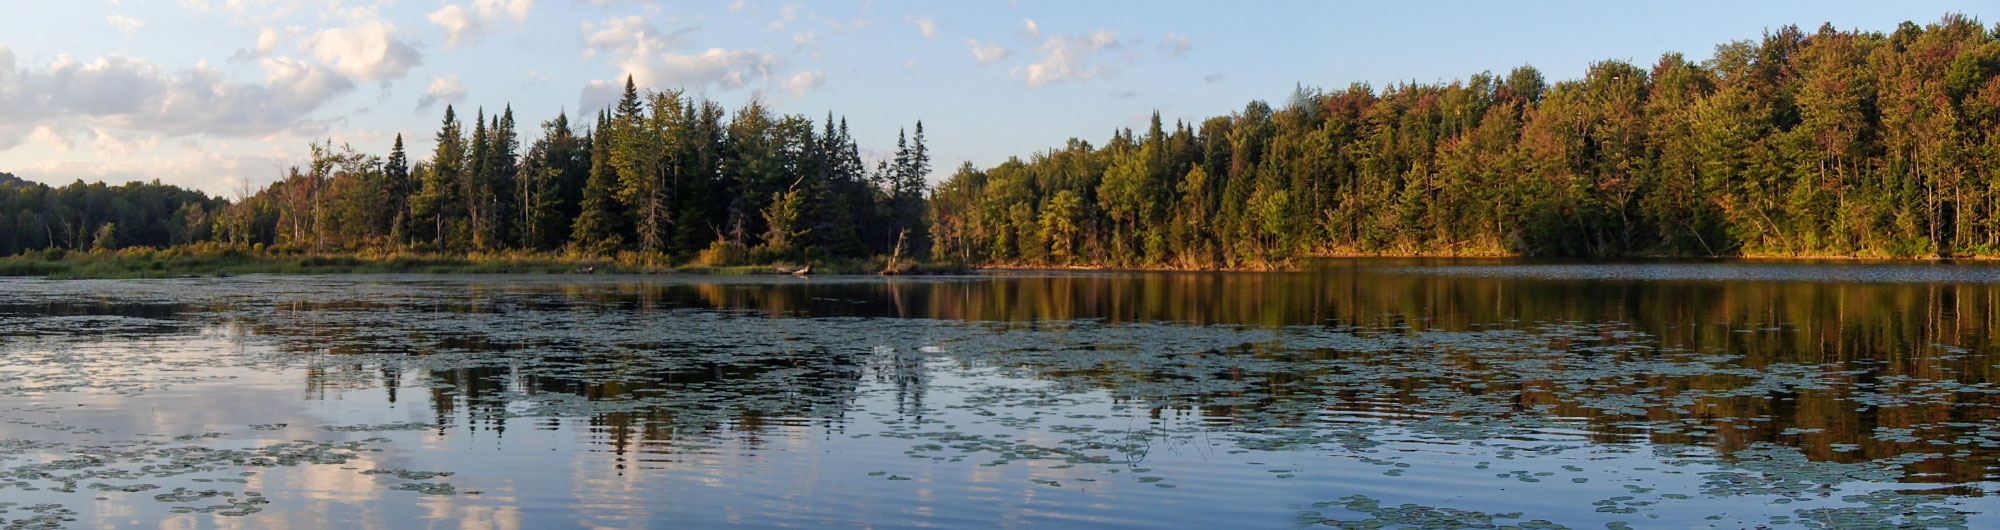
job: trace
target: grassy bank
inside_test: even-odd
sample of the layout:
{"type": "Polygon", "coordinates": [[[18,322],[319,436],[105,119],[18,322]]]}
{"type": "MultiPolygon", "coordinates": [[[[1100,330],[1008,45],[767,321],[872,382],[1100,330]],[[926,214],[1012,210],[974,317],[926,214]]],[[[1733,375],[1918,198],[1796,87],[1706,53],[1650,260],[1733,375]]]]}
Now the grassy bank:
{"type": "Polygon", "coordinates": [[[967,271],[963,266],[900,260],[891,268],[886,257],[770,263],[714,262],[632,252],[607,256],[554,253],[513,252],[454,254],[366,250],[347,252],[318,252],[200,244],[166,249],[132,248],[116,251],[73,252],[58,250],[30,252],[0,259],[0,276],[60,279],[214,277],[250,274],[371,274],[394,273],[467,274],[707,274],[730,275],[785,274],[809,265],[813,274],[947,274],[967,271]]]}
{"type": "MultiPolygon", "coordinates": [[[[687,258],[632,252],[604,255],[533,252],[504,252],[461,254],[368,250],[345,252],[322,252],[199,244],[166,249],[130,248],[118,251],[40,251],[0,258],[0,277],[42,277],[54,279],[214,277],[250,274],[375,274],[398,273],[451,274],[646,274],[779,275],[809,266],[814,275],[898,274],[903,275],[958,274],[971,270],[963,264],[898,260],[894,268],[887,257],[799,261],[755,260],[742,255],[718,260],[708,254],[687,258]]],[[[977,268],[993,270],[1146,271],[1294,271],[1308,268],[1315,258],[1447,258],[1488,259],[1520,256],[1471,254],[1379,253],[1326,253],[1292,260],[1228,266],[1193,264],[1122,265],[1092,264],[985,263],[977,268]]],[[[1841,256],[1740,255],[1723,258],[1747,260],[1853,260],[1937,261],[1993,258],[1892,258],[1841,256]]],[[[1636,256],[1627,259],[1666,259],[1674,256],[1636,256]]]]}

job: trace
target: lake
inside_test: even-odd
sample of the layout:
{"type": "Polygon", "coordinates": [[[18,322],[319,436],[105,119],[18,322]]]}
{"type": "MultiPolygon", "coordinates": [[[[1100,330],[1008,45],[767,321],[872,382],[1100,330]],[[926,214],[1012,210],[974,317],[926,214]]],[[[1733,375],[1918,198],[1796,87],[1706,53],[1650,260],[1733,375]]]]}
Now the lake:
{"type": "Polygon", "coordinates": [[[1593,264],[1507,260],[1326,260],[1294,273],[1002,273],[955,277],[273,276],[172,280],[0,280],[0,527],[829,527],[1609,527],[2000,527],[2000,356],[2000,267],[1987,264],[1738,261],[1593,264]]]}

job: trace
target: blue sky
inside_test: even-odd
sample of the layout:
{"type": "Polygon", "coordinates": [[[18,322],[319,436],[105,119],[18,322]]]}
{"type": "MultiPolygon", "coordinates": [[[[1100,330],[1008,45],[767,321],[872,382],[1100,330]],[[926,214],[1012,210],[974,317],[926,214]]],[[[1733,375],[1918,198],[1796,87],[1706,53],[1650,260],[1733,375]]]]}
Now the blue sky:
{"type": "Polygon", "coordinates": [[[684,88],[735,109],[755,98],[783,113],[846,116],[867,157],[893,149],[897,131],[923,119],[936,164],[934,180],[967,160],[983,168],[1078,137],[1100,143],[1119,127],[1141,127],[1156,108],[1170,122],[1230,113],[1252,99],[1281,101],[1296,87],[1446,81],[1531,63],[1553,81],[1577,77],[1593,60],[1618,59],[1648,65],[1667,50],[1705,60],[1719,42],[1753,38],[1784,24],[1891,32],[1900,21],[1931,22],[1952,11],[1996,22],[1996,2],[1057,2],[1029,0],[972,2],[660,2],[620,0],[8,0],[0,5],[0,170],[42,182],[159,180],[227,196],[268,183],[302,159],[309,141],[325,138],[384,154],[393,135],[404,134],[415,157],[424,158],[445,103],[467,112],[512,105],[528,142],[542,119],[603,106],[629,73],[648,88],[684,88]]]}

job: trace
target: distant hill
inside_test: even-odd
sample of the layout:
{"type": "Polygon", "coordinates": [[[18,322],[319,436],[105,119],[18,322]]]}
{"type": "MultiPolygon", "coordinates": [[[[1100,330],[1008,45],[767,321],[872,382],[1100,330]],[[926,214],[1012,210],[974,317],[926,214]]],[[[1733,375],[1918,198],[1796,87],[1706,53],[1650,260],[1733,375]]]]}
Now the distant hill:
{"type": "Polygon", "coordinates": [[[18,185],[22,184],[26,184],[26,181],[17,177],[10,173],[0,172],[0,185],[14,184],[18,185]]]}

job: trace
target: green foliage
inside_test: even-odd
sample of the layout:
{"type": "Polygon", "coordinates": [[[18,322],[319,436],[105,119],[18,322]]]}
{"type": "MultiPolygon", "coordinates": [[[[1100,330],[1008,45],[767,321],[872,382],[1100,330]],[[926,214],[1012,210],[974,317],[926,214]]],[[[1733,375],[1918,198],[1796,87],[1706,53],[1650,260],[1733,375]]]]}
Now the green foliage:
{"type": "Polygon", "coordinates": [[[799,244],[811,235],[812,229],[808,222],[808,202],[800,189],[795,188],[785,192],[774,192],[770,205],[765,209],[764,218],[767,227],[764,246],[769,251],[781,256],[797,255],[799,244]]]}
{"type": "Polygon", "coordinates": [[[511,107],[466,123],[447,105],[429,160],[411,161],[400,137],[386,159],[323,142],[279,181],[230,203],[159,183],[40,185],[0,173],[0,256],[41,249],[151,248],[208,243],[310,254],[389,249],[460,254],[528,249],[591,256],[620,255],[645,265],[703,257],[724,244],[754,257],[821,260],[901,253],[975,263],[1259,268],[1314,254],[1733,255],[1958,256],[2000,253],[2000,38],[1972,18],[1952,15],[1930,25],[1904,24],[1891,33],[1781,27],[1756,39],[1723,44],[1704,62],[1669,53],[1648,67],[1620,61],[1592,63],[1581,79],[1550,82],[1531,66],[1444,83],[1297,89],[1280,107],[1254,101],[1228,116],[1115,131],[1102,146],[1079,140],[987,168],[964,165],[934,189],[926,185],[932,161],[922,122],[900,137],[892,157],[866,168],[844,120],[778,114],[754,102],[733,113],[680,91],[644,92],[629,80],[621,101],[585,126],[556,116],[522,154],[511,107]]]}
{"type": "Polygon", "coordinates": [[[0,172],[0,257],[44,249],[94,249],[106,226],[116,224],[114,238],[105,241],[119,248],[130,246],[162,247],[213,236],[214,219],[210,213],[221,209],[225,202],[197,192],[155,182],[136,182],[115,186],[80,181],[57,187],[27,181],[0,172]]]}
{"type": "Polygon", "coordinates": [[[1077,237],[1081,230],[1078,221],[1083,215],[1080,196],[1071,190],[1062,190],[1052,197],[1042,211],[1039,220],[1039,233],[1041,240],[1048,242],[1051,259],[1059,263],[1069,263],[1078,258],[1078,244],[1077,237]]]}
{"type": "Polygon", "coordinates": [[[311,144],[311,157],[279,180],[231,204],[159,183],[112,187],[80,183],[56,189],[0,175],[0,256],[44,248],[105,250],[214,243],[287,255],[341,255],[372,252],[414,252],[464,255],[522,250],[563,251],[575,256],[619,256],[620,262],[652,267],[705,255],[734,265],[753,259],[847,260],[895,251],[899,232],[910,231],[902,255],[920,257],[925,251],[924,195],[929,156],[919,123],[915,142],[902,145],[890,181],[871,182],[844,119],[816,124],[805,116],[775,114],[756,102],[730,117],[717,103],[687,97],[680,91],[642,92],[630,79],[619,105],[598,113],[594,125],[573,126],[565,113],[541,125],[541,133],[522,154],[511,105],[494,116],[478,110],[468,132],[454,107],[446,106],[430,159],[412,162],[399,135],[386,159],[327,142],[311,144]],[[710,242],[726,242],[724,256],[710,242]]]}
{"type": "Polygon", "coordinates": [[[611,163],[611,123],[606,113],[599,113],[596,128],[590,139],[590,172],[580,205],[580,213],[574,222],[573,243],[579,247],[599,252],[620,246],[624,239],[618,235],[624,228],[624,214],[616,199],[620,188],[615,170],[611,163]]]}
{"type": "Polygon", "coordinates": [[[965,167],[940,185],[929,206],[937,248],[966,261],[1011,264],[1169,265],[1178,267],[1263,266],[1310,254],[1754,255],[1933,256],[1994,255],[2000,246],[2000,71],[2000,40],[1977,21],[1954,14],[1926,27],[1906,23],[1893,34],[1784,27],[1756,39],[1725,44],[1707,61],[1696,63],[1670,52],[1649,68],[1620,61],[1595,62],[1581,79],[1550,83],[1531,66],[1439,84],[1355,85],[1334,92],[1300,86],[1281,108],[1255,101],[1236,113],[1191,125],[1154,123],[1143,135],[1120,129],[1100,148],[1081,141],[984,170],[965,167]]]}

